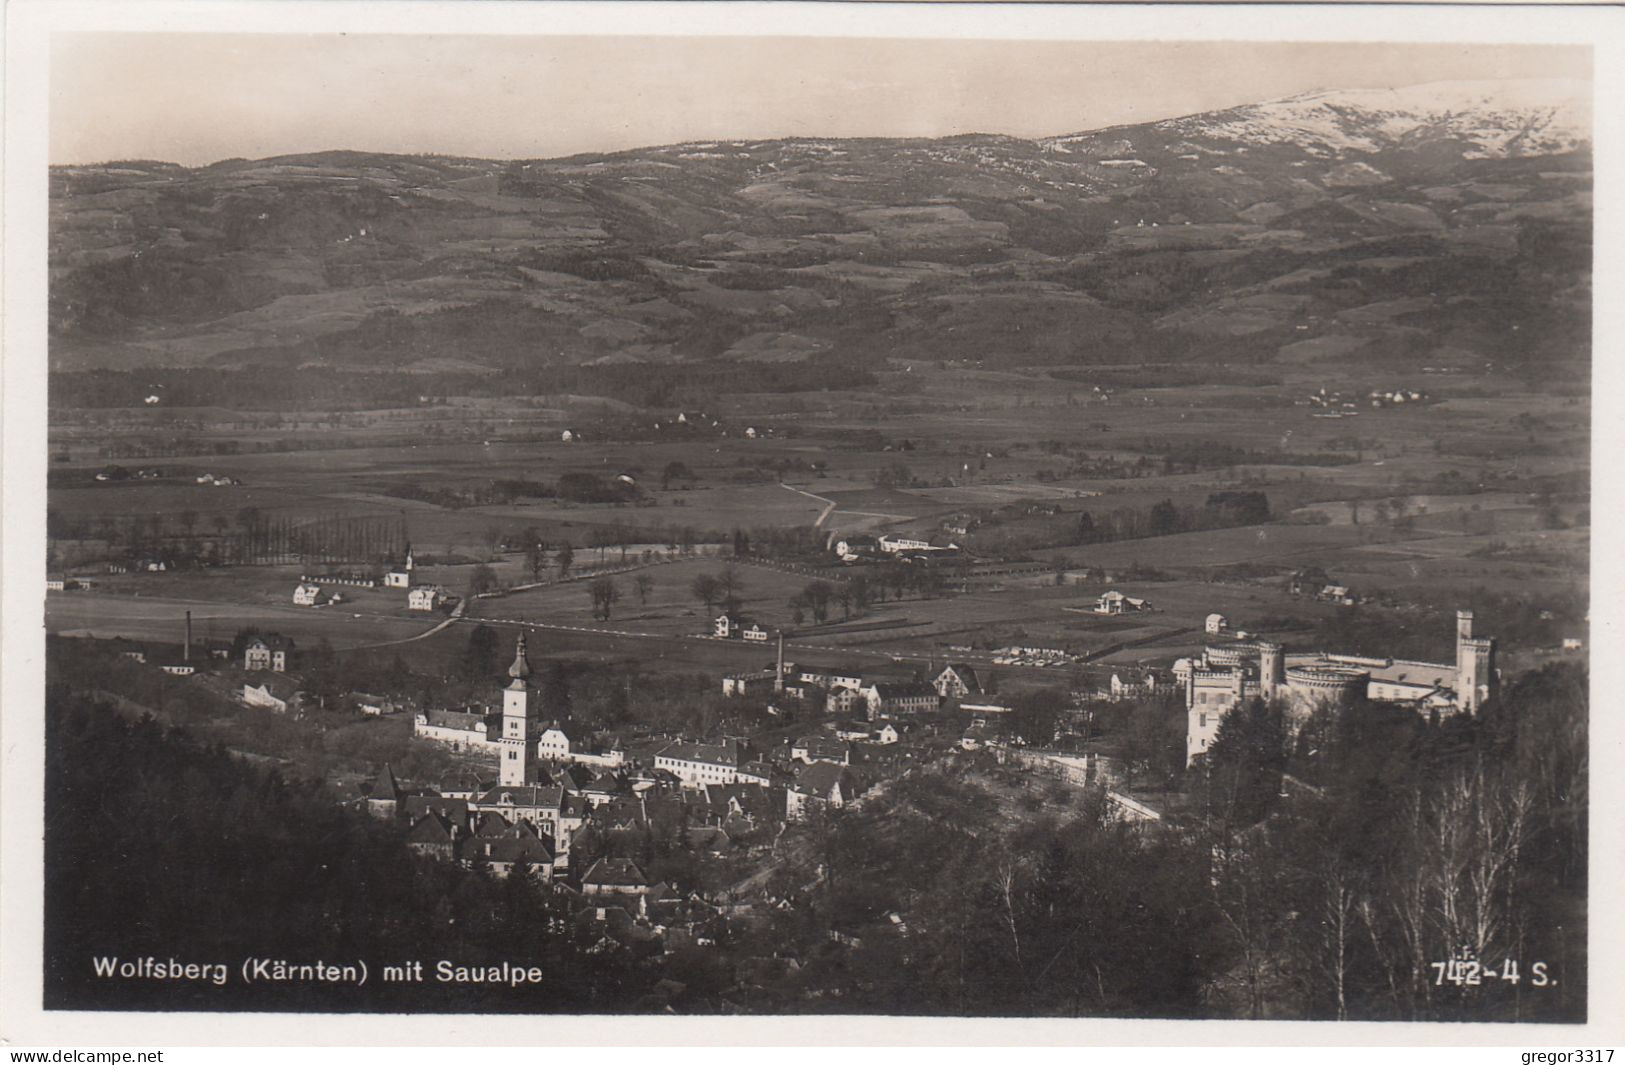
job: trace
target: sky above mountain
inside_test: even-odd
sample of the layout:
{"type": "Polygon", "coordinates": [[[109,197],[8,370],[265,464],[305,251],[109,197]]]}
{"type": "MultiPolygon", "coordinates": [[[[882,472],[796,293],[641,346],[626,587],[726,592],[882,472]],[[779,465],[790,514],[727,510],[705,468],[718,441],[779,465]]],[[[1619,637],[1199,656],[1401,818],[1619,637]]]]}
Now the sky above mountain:
{"type": "Polygon", "coordinates": [[[1385,89],[1434,82],[1590,78],[1590,50],[1557,46],[1188,42],[1004,41],[777,37],[491,37],[424,35],[76,33],[53,37],[50,113],[51,161],[60,164],[143,158],[198,165],[233,157],[253,158],[337,148],[498,158],[539,158],[695,140],[781,137],[942,136],[978,132],[1038,137],[1210,111],[1324,89],[1385,89]]]}

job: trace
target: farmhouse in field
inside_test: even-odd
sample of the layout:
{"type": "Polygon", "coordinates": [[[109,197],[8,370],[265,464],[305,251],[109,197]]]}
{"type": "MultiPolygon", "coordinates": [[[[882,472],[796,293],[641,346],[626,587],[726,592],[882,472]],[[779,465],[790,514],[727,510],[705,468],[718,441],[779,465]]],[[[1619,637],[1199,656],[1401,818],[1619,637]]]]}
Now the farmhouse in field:
{"type": "Polygon", "coordinates": [[[880,544],[876,537],[864,535],[850,535],[844,538],[836,540],[833,546],[834,554],[844,562],[855,562],[862,559],[876,556],[880,551],[880,544]]]}
{"type": "Polygon", "coordinates": [[[767,638],[766,631],[742,615],[730,615],[725,613],[717,616],[712,623],[713,632],[716,637],[724,639],[745,638],[747,632],[754,630],[760,633],[760,637],[750,637],[764,642],[767,638]]]}
{"type": "Polygon", "coordinates": [[[1340,605],[1355,605],[1356,600],[1347,586],[1332,584],[1327,584],[1315,596],[1319,600],[1340,605]]]}
{"type": "Polygon", "coordinates": [[[306,582],[298,585],[293,594],[293,604],[301,606],[317,606],[329,602],[331,596],[317,584],[306,582]]]}
{"type": "Polygon", "coordinates": [[[439,608],[446,602],[447,596],[446,590],[440,586],[423,585],[411,588],[408,594],[408,606],[411,611],[433,611],[439,608]]]}
{"type": "Polygon", "coordinates": [[[1152,608],[1146,599],[1132,597],[1115,590],[1111,590],[1098,597],[1095,612],[1104,615],[1121,615],[1127,613],[1145,611],[1152,608]]]}

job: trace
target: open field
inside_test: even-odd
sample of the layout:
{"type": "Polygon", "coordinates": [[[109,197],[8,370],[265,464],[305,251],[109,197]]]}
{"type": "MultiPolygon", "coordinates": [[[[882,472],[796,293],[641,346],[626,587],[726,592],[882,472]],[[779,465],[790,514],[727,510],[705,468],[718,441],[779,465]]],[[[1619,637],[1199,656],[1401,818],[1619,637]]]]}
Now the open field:
{"type": "MultiPolygon", "coordinates": [[[[622,596],[612,610],[613,627],[668,636],[710,633],[710,621],[720,607],[702,603],[691,590],[694,579],[703,575],[717,577],[730,567],[721,560],[685,560],[641,568],[635,572],[613,576],[622,596]],[[651,582],[646,604],[640,597],[634,579],[641,573],[651,582]]],[[[580,580],[552,584],[479,601],[471,606],[473,616],[498,616],[558,624],[601,624],[593,619],[590,581],[580,580]]],[[[814,578],[757,565],[739,564],[731,567],[739,582],[738,594],[745,614],[770,629],[792,627],[786,602],[814,578]]]]}
{"type": "MultiPolygon", "coordinates": [[[[487,563],[503,586],[533,581],[518,545],[522,530],[575,546],[576,572],[621,563],[621,547],[592,548],[605,535],[622,537],[631,562],[693,536],[701,553],[722,550],[733,528],[817,528],[824,536],[892,530],[946,541],[945,518],[984,515],[987,529],[1039,538],[1018,557],[1071,567],[1061,588],[1049,570],[977,580],[969,592],[875,602],[843,632],[841,607],[831,603],[830,626],[793,637],[793,655],[894,665],[940,661],[953,647],[1021,644],[1064,647],[1102,666],[1185,655],[1200,646],[1202,618],[1217,610],[1245,628],[1261,617],[1291,617],[1313,627],[1339,608],[1282,594],[1284,577],[1314,565],[1364,595],[1448,597],[1479,589],[1544,599],[1582,591],[1589,539],[1584,492],[1588,420],[1570,397],[1521,390],[1493,377],[1465,374],[1423,383],[1441,396],[1429,406],[1361,410],[1358,417],[1319,419],[1300,400],[1319,389],[1359,391],[1374,380],[1370,369],[1326,364],[1272,367],[1273,386],[1182,385],[1104,390],[1030,370],[992,371],[914,361],[869,391],[718,395],[707,407],[719,428],[665,441],[651,427],[674,412],[642,411],[643,439],[560,441],[555,432],[621,408],[572,397],[457,398],[427,407],[348,412],[335,422],[316,411],[275,424],[257,413],[208,410],[73,412],[52,435],[71,461],[53,464],[52,510],[90,530],[156,514],[170,538],[187,510],[200,538],[235,529],[245,507],[299,523],[337,515],[399,521],[420,556],[458,556],[460,565],[421,565],[417,578],[465,595],[477,561],[487,563]],[[1212,492],[1263,491],[1277,520],[1268,524],[1082,545],[1063,540],[1081,515],[1148,509],[1163,501],[1199,508],[1212,492]],[[586,504],[542,497],[458,506],[405,496],[515,480],[549,484],[568,473],[635,479],[638,502],[586,504]],[[95,483],[87,475],[106,464],[90,447],[165,430],[194,442],[193,454],[121,462],[163,466],[162,481],[95,483]],[[1149,599],[1157,609],[1143,616],[1105,619],[1086,610],[1107,587],[1149,599]],[[1163,464],[1168,449],[1225,446],[1243,461],[1180,471],[1163,464]],[[307,451],[254,451],[301,429],[335,444],[307,451]],[[199,471],[241,478],[242,486],[195,485],[199,471]],[[482,439],[435,441],[433,433],[483,433],[482,439]],[[239,454],[211,454],[220,440],[240,440],[239,454]],[[1348,462],[1304,464],[1302,456],[1343,455],[1348,462]],[[1090,567],[1106,571],[1108,583],[1079,583],[1090,567]],[[1128,579],[1135,565],[1154,572],[1155,580],[1128,579]],[[743,438],[745,424],[762,428],[762,439],[743,438]],[[685,472],[663,486],[669,463],[685,472]],[[1383,512],[1399,500],[1405,521],[1383,512]]],[[[143,626],[176,624],[185,603],[220,635],[250,622],[342,648],[414,636],[430,623],[407,615],[402,592],[344,589],[349,603],[322,613],[287,603],[300,566],[258,566],[99,578],[107,595],[50,597],[51,630],[139,634],[143,626]]],[[[718,560],[690,558],[646,568],[653,585],[645,604],[626,572],[609,622],[594,620],[587,580],[561,581],[551,561],[539,588],[470,603],[470,620],[547,626],[544,655],[655,662],[674,671],[756,669],[772,650],[704,639],[709,613],[688,588],[696,574],[721,570],[718,560]]],[[[787,602],[811,577],[741,564],[744,611],[770,630],[794,629],[787,602]]],[[[466,640],[467,620],[413,646],[426,662],[454,658],[466,640]]],[[[63,556],[93,575],[105,541],[65,542],[63,556]]]]}
{"type": "Polygon", "coordinates": [[[151,596],[127,597],[74,592],[49,594],[45,606],[46,630],[57,634],[161,640],[179,644],[184,633],[184,612],[191,610],[196,638],[229,641],[239,629],[251,626],[288,635],[305,645],[325,638],[338,650],[405,640],[423,634],[445,618],[419,619],[362,614],[338,606],[325,608],[219,603],[206,600],[151,596]]]}

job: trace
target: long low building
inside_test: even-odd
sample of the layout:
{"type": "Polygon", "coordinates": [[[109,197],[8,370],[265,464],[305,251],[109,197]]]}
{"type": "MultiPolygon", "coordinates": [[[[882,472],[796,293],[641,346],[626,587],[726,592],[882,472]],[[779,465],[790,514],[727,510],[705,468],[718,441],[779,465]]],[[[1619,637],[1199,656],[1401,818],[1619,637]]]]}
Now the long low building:
{"type": "Polygon", "coordinates": [[[481,708],[459,709],[426,709],[415,715],[413,732],[416,737],[451,745],[458,750],[496,750],[499,746],[500,714],[481,708]]]}
{"type": "Polygon", "coordinates": [[[655,767],[670,772],[685,783],[693,785],[731,784],[736,782],[741,761],[741,751],[737,740],[725,739],[714,743],[675,741],[656,754],[655,767]]]}

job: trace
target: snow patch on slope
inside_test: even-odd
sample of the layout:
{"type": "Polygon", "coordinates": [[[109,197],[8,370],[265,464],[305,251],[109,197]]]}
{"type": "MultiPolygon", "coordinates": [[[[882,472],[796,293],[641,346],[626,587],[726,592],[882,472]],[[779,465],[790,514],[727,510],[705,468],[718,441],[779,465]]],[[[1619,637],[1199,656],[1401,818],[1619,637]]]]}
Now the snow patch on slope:
{"type": "MultiPolygon", "coordinates": [[[[1351,89],[1311,92],[1273,101],[1158,121],[1149,128],[1178,139],[1168,149],[1183,154],[1221,154],[1212,141],[1240,142],[1238,152],[1246,145],[1293,145],[1316,157],[1330,160],[1351,153],[1372,153],[1406,143],[1442,139],[1462,141],[1466,158],[1502,158],[1566,153],[1590,144],[1592,115],[1590,82],[1572,79],[1513,79],[1435,82],[1394,89],[1351,89]]],[[[1051,151],[1085,151],[1113,130],[1050,138],[1042,144],[1051,151]]]]}
{"type": "Polygon", "coordinates": [[[1310,93],[1212,114],[1158,122],[1157,127],[1187,135],[1220,136],[1258,144],[1294,143],[1316,154],[1336,155],[1348,152],[1375,152],[1417,136],[1454,138],[1474,145],[1464,153],[1467,157],[1496,158],[1559,153],[1576,149],[1589,141],[1591,118],[1588,83],[1561,79],[1438,82],[1397,89],[1342,90],[1310,93]]]}

